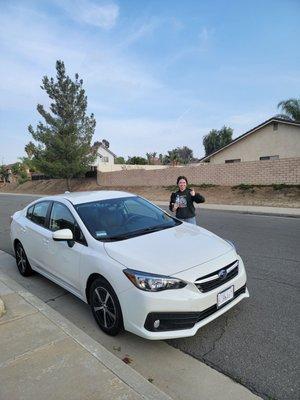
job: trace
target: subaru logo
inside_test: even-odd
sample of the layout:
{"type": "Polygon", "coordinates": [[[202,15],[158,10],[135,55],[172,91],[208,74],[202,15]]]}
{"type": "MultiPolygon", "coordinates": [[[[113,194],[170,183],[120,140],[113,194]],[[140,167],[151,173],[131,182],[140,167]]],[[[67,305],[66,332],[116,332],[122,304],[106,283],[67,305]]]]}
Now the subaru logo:
{"type": "Polygon", "coordinates": [[[223,269],[219,271],[218,275],[221,280],[224,280],[225,279],[227,275],[227,270],[225,269],[223,269]]]}

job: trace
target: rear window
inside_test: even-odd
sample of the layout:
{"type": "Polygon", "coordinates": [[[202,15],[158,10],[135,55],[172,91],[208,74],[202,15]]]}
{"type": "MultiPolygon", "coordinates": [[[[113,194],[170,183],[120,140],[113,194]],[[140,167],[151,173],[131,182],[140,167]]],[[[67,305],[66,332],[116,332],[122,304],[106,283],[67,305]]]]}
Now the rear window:
{"type": "Polygon", "coordinates": [[[34,206],[33,211],[31,215],[31,220],[39,225],[43,226],[45,225],[47,213],[49,205],[50,202],[46,201],[38,203],[37,202],[34,206]]]}

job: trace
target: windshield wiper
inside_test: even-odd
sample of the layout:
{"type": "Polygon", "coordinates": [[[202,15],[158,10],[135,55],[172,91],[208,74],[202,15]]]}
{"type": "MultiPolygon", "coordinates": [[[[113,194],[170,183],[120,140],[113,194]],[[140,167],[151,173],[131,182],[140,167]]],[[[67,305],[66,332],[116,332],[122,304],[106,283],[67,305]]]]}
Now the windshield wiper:
{"type": "Polygon", "coordinates": [[[133,236],[132,235],[127,233],[125,234],[123,234],[109,237],[101,238],[102,239],[98,238],[96,239],[103,242],[117,241],[120,240],[124,240],[129,238],[133,236]]]}
{"type": "Polygon", "coordinates": [[[101,241],[109,242],[110,241],[114,241],[123,240],[142,235],[170,228],[173,226],[158,225],[160,226],[149,227],[141,229],[136,231],[130,232],[123,234],[118,235],[104,238],[101,238],[101,241]]]}

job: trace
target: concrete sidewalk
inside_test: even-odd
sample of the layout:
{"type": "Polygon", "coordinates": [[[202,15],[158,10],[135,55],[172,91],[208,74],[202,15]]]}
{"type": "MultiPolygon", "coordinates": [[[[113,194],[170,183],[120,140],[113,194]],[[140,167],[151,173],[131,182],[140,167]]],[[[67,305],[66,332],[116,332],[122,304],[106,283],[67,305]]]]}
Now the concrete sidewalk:
{"type": "MultiPolygon", "coordinates": [[[[215,204],[203,203],[201,204],[195,204],[195,207],[198,208],[210,210],[226,211],[231,212],[237,212],[247,214],[258,214],[272,216],[272,215],[276,216],[295,217],[300,217],[300,208],[291,208],[275,207],[263,206],[235,205],[215,204]]],[[[169,203],[165,201],[155,201],[154,203],[160,206],[169,206],[169,203]]]]}
{"type": "MultiPolygon", "coordinates": [[[[0,297],[4,300],[6,307],[6,314],[0,318],[0,400],[38,399],[68,399],[72,396],[76,399],[144,399],[209,400],[256,400],[260,398],[245,387],[212,368],[163,342],[146,341],[134,335],[125,335],[113,338],[101,334],[101,343],[92,338],[44,302],[50,296],[60,293],[52,290],[43,298],[43,280],[26,281],[26,285],[21,286],[23,277],[17,272],[14,258],[0,250],[0,297]],[[110,352],[112,348],[120,347],[125,354],[129,354],[135,361],[134,365],[127,365],[119,358],[110,352]],[[35,292],[38,283],[41,299],[28,292],[24,286],[35,292]],[[154,378],[155,386],[146,379],[150,376],[154,378]]],[[[85,314],[75,309],[69,314],[81,319],[85,332],[92,333],[91,327],[85,314]]],[[[69,304],[66,297],[61,297],[62,301],[69,304]]]]}
{"type": "Polygon", "coordinates": [[[123,362],[50,307],[1,272],[0,277],[0,296],[3,301],[5,308],[0,315],[1,350],[0,355],[0,400],[30,400],[34,399],[41,400],[82,400],[86,399],[109,400],[125,399],[130,400],[170,400],[172,399],[123,362]]]}

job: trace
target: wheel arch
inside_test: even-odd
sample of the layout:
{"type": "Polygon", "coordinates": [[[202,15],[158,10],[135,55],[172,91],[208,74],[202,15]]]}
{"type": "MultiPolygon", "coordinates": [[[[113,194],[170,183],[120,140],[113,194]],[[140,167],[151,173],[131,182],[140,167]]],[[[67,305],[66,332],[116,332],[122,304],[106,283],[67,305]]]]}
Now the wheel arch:
{"type": "Polygon", "coordinates": [[[100,279],[106,282],[111,286],[111,284],[104,276],[99,273],[93,273],[88,277],[85,290],[85,293],[88,304],[90,304],[90,289],[92,284],[95,279],[100,279]]]}
{"type": "Polygon", "coordinates": [[[13,242],[13,246],[14,250],[15,250],[18,243],[20,243],[22,245],[21,241],[17,238],[15,238],[13,242]]]}

